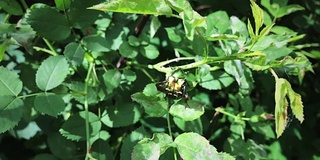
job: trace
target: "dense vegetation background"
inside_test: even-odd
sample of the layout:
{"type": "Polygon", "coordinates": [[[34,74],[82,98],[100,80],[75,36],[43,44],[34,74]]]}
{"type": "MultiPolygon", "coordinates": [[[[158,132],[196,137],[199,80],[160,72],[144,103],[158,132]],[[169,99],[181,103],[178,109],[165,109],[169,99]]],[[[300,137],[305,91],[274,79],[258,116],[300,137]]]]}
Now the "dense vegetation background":
{"type": "Polygon", "coordinates": [[[320,44],[320,2],[316,0],[301,1],[297,0],[263,0],[259,1],[217,0],[176,0],[145,0],[137,1],[115,0],[108,2],[97,0],[62,0],[48,1],[0,0],[0,159],[190,159],[320,159],[320,79],[319,75],[320,44]]]}

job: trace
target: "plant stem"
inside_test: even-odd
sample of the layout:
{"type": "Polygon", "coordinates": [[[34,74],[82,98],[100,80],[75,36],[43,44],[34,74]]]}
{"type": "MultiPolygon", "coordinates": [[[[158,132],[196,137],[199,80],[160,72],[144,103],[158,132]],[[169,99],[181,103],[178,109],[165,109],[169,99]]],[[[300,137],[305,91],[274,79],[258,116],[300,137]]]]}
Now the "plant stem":
{"type": "MultiPolygon", "coordinates": [[[[170,104],[170,100],[167,96],[168,111],[166,117],[167,121],[168,129],[169,134],[173,141],[172,129],[171,131],[170,115],[169,112],[170,104]]],[[[177,157],[176,148],[173,148],[174,154],[174,160],[177,160],[177,157]]]]}
{"type": "Polygon", "coordinates": [[[40,92],[42,93],[35,93],[21,96],[16,97],[21,99],[23,98],[26,98],[39,95],[45,92],[40,92]]]}
{"type": "Polygon", "coordinates": [[[232,114],[224,110],[223,108],[219,107],[214,110],[217,112],[219,112],[223,114],[231,117],[235,119],[238,119],[239,121],[239,117],[241,120],[248,121],[250,120],[250,118],[242,117],[232,114]]]}
{"type": "Polygon", "coordinates": [[[54,52],[53,52],[50,50],[43,48],[35,46],[32,48],[35,49],[37,51],[41,51],[49,54],[53,56],[58,55],[54,52]]]}
{"type": "Polygon", "coordinates": [[[271,68],[269,68],[269,70],[275,78],[276,79],[278,79],[278,77],[274,70],[271,68]]]}
{"type": "Polygon", "coordinates": [[[59,54],[55,51],[55,50],[51,44],[47,39],[43,38],[44,41],[49,48],[52,52],[54,55],[55,56],[59,54]]]}
{"type": "Polygon", "coordinates": [[[90,144],[90,139],[89,122],[89,115],[87,94],[88,90],[88,85],[92,70],[94,66],[94,63],[90,63],[87,75],[86,74],[85,85],[84,91],[85,95],[84,98],[85,98],[84,102],[85,114],[85,120],[86,136],[86,148],[87,152],[86,155],[86,159],[88,159],[92,158],[90,152],[91,142],[90,144]]]}

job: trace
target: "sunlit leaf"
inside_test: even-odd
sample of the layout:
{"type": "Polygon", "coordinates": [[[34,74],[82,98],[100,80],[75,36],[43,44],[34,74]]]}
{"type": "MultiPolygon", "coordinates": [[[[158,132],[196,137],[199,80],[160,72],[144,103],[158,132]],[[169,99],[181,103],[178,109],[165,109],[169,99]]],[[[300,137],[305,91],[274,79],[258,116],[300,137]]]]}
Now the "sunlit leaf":
{"type": "Polygon", "coordinates": [[[231,156],[225,153],[218,153],[215,147],[209,144],[209,143],[210,142],[200,135],[196,133],[184,133],[180,135],[174,140],[174,143],[176,143],[179,154],[180,155],[182,159],[189,159],[206,160],[210,160],[214,159],[219,160],[233,160],[235,159],[231,156]]]}
{"type": "Polygon", "coordinates": [[[181,118],[182,120],[187,121],[192,121],[200,117],[204,112],[204,104],[202,104],[198,102],[193,100],[189,100],[188,102],[187,100],[187,104],[178,103],[174,104],[170,107],[169,113],[175,117],[181,118]]]}
{"type": "Polygon", "coordinates": [[[132,1],[122,0],[109,0],[109,1],[99,4],[89,8],[89,9],[93,9],[98,10],[109,12],[115,12],[128,13],[145,14],[164,15],[171,15],[172,11],[170,7],[166,4],[164,0],[151,0],[153,1],[147,0],[132,1]]]}
{"type": "Polygon", "coordinates": [[[157,144],[151,141],[146,141],[148,142],[142,141],[144,142],[139,142],[138,144],[134,146],[133,151],[131,155],[131,159],[134,160],[140,160],[144,159],[146,160],[159,159],[160,157],[160,146],[157,144]]]}
{"type": "Polygon", "coordinates": [[[255,34],[258,35],[259,31],[259,30],[263,24],[264,21],[263,16],[263,10],[252,0],[250,0],[251,4],[252,13],[254,18],[255,24],[255,34]]]}

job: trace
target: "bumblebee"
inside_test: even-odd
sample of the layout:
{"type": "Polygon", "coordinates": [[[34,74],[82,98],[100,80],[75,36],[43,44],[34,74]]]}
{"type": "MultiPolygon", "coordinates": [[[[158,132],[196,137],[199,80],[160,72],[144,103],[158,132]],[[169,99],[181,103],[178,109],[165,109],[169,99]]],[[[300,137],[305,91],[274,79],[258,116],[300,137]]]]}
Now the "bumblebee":
{"type": "Polygon", "coordinates": [[[189,98],[189,97],[186,91],[187,82],[186,81],[184,78],[177,78],[173,76],[169,76],[167,79],[167,80],[159,82],[156,84],[157,90],[164,93],[168,96],[170,96],[177,99],[182,98],[186,99],[187,101],[189,98]]]}

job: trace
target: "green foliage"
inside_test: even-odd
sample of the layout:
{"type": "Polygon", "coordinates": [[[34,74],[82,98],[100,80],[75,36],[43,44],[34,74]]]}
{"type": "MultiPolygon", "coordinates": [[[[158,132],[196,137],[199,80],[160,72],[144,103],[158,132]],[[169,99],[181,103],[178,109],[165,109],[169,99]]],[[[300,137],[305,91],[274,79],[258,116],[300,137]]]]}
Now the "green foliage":
{"type": "Polygon", "coordinates": [[[319,79],[319,38],[307,31],[311,28],[320,34],[319,23],[320,7],[313,1],[294,3],[288,0],[283,1],[277,0],[245,1],[240,7],[237,1],[224,6],[222,1],[152,0],[129,1],[123,0],[92,1],[82,0],[55,0],[54,2],[36,3],[12,0],[1,0],[0,5],[0,139],[0,159],[135,159],[139,160],[144,159],[217,159],[221,160],[244,159],[317,159],[319,154],[318,124],[319,118],[319,82],[314,79],[319,79]],[[29,156],[19,157],[9,152],[27,146],[29,156]],[[10,146],[21,138],[26,139],[24,146],[10,146]],[[302,146],[297,148],[287,146],[302,146]]]}

